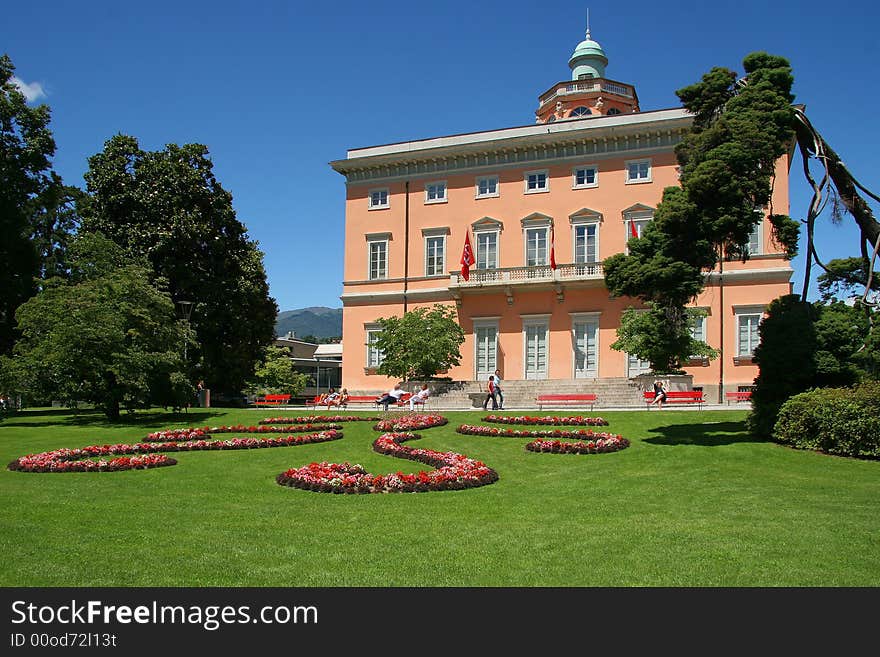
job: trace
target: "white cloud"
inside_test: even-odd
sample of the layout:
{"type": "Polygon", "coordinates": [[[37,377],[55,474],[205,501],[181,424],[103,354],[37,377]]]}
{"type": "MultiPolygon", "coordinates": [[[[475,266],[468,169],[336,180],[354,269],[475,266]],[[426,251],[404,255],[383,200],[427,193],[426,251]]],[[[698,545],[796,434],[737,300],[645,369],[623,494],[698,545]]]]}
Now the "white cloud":
{"type": "Polygon", "coordinates": [[[47,95],[42,85],[38,82],[26,83],[18,77],[13,76],[11,81],[15,84],[25,97],[28,102],[33,102],[47,95]]]}

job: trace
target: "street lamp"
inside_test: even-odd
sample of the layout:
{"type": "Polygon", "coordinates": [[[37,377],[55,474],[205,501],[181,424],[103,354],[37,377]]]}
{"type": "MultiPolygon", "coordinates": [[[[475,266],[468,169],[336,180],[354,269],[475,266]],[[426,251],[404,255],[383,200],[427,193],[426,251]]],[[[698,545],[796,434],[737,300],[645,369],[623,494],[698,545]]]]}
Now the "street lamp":
{"type": "MultiPolygon", "coordinates": [[[[194,305],[195,305],[193,301],[185,300],[177,300],[177,304],[180,310],[182,318],[186,321],[188,329],[190,319],[194,305]]],[[[187,361],[187,346],[188,338],[184,337],[184,361],[187,361]]]]}

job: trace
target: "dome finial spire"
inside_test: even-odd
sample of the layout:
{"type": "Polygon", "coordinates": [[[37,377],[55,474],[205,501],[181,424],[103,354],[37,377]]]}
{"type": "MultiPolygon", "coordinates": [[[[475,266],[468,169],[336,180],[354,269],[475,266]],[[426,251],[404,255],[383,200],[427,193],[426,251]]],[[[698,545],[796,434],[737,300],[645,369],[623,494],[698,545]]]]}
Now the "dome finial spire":
{"type": "Polygon", "coordinates": [[[590,21],[590,12],[589,8],[586,8],[586,38],[589,39],[591,38],[590,21]]]}

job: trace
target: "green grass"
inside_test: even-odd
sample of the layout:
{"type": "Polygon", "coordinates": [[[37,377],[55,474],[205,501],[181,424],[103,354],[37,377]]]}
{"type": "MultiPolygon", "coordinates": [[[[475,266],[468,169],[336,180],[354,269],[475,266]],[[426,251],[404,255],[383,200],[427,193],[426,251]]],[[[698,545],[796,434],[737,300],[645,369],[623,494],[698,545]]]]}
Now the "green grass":
{"type": "MultiPolygon", "coordinates": [[[[744,430],[744,411],[604,412],[612,430],[632,440],[631,447],[618,453],[586,456],[529,453],[523,449],[526,439],[460,436],[453,429],[462,422],[479,423],[480,412],[447,413],[450,425],[422,431],[423,439],[411,446],[457,451],[486,462],[501,475],[494,485],[465,491],[353,496],[315,493],[277,486],[273,477],[288,468],[320,460],[360,462],[374,473],[418,471],[422,464],[378,455],[369,446],[377,435],[368,423],[346,424],[343,440],[301,447],[175,454],[179,465],[142,472],[41,474],[0,471],[0,585],[13,586],[879,586],[880,577],[880,462],[849,460],[754,441],[744,430]]],[[[271,412],[213,410],[181,416],[143,412],[119,425],[108,424],[100,414],[31,410],[0,423],[0,459],[3,465],[23,454],[56,448],[138,440],[154,429],[206,424],[254,423],[271,412]]]]}

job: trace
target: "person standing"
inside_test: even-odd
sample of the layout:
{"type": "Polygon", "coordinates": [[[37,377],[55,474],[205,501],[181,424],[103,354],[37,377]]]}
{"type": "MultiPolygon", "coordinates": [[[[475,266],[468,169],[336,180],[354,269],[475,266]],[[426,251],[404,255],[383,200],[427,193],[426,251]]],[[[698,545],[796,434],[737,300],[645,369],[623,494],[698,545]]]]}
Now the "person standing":
{"type": "Polygon", "coordinates": [[[490,375],[488,379],[487,390],[487,395],[484,401],[482,406],[483,410],[487,410],[488,401],[492,400],[492,410],[497,410],[497,402],[495,386],[494,379],[494,375],[490,375]]]}
{"type": "Polygon", "coordinates": [[[502,381],[500,370],[496,369],[494,375],[495,391],[497,402],[497,408],[503,411],[504,397],[501,383],[502,381]]]}

